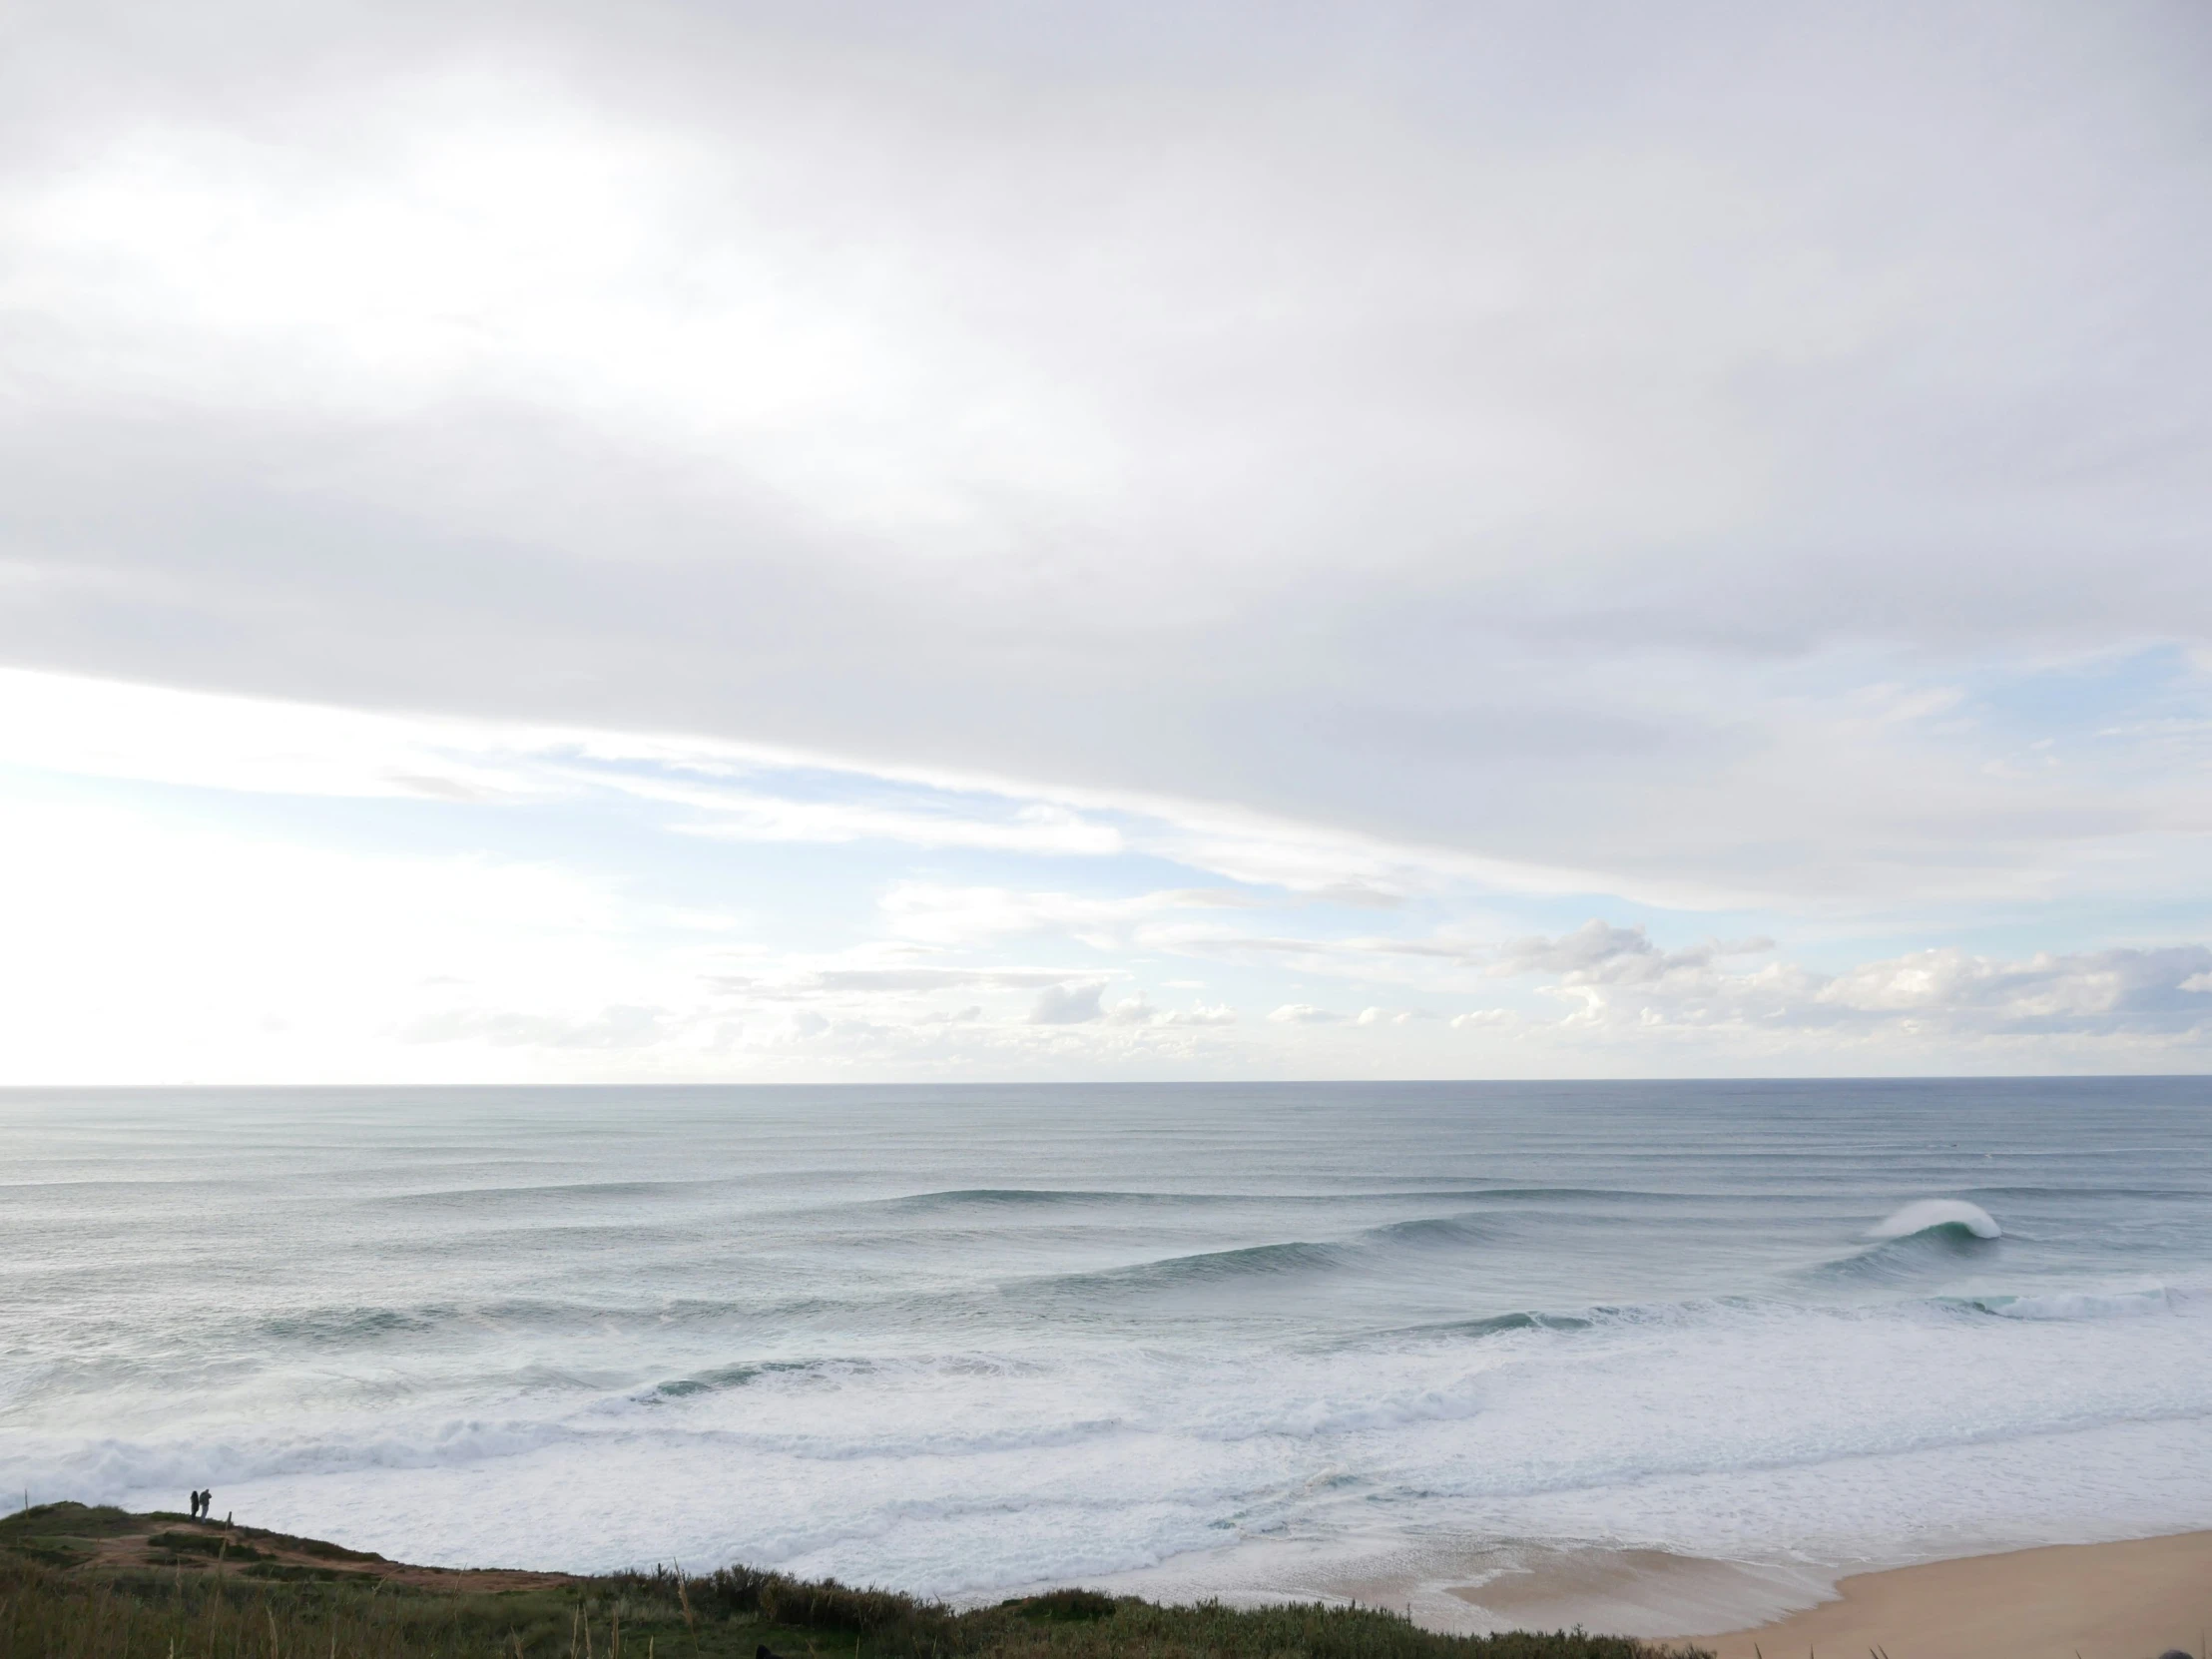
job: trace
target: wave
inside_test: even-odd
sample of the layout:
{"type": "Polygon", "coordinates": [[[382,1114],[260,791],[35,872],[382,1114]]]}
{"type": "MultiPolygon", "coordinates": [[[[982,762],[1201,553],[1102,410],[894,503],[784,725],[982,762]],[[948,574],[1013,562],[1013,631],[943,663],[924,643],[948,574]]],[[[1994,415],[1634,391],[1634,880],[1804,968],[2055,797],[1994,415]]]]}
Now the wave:
{"type": "Polygon", "coordinates": [[[1904,1239],[1930,1233],[1956,1233],[1986,1242],[2002,1237],[2002,1230],[1989,1213],[1977,1205],[1961,1200],[1930,1199],[1917,1201],[1903,1206],[1869,1231],[1869,1239],[1887,1241],[1904,1239]]]}
{"type": "Polygon", "coordinates": [[[1401,1328],[1387,1335],[1458,1336],[1480,1338],[1523,1331],[1570,1332],[1590,1330],[1598,1321],[1591,1318],[1534,1311],[1517,1311],[1477,1319],[1441,1322],[1401,1328]]]}
{"type": "Polygon", "coordinates": [[[297,1310],[249,1322],[241,1328],[278,1345],[337,1346],[477,1333],[546,1336],[645,1336],[672,1331],[721,1329],[848,1314],[855,1304],[817,1297],[794,1297],[751,1303],[703,1299],[646,1304],[510,1299],[471,1303],[424,1303],[407,1306],[355,1306],[297,1310]]]}
{"type": "Polygon", "coordinates": [[[686,1179],[586,1182],[444,1189],[386,1195],[364,1200],[366,1207],[384,1209],[471,1208],[502,1204],[536,1205],[550,1201],[651,1198],[727,1185],[727,1181],[686,1179]]]}
{"type": "MultiPolygon", "coordinates": [[[[764,1377],[800,1373],[820,1373],[833,1363],[820,1360],[768,1361],[736,1364],[661,1382],[637,1397],[647,1401],[684,1397],[745,1386],[764,1377]]],[[[872,1369],[866,1361],[842,1362],[844,1369],[863,1372],[872,1369]]]]}
{"type": "Polygon", "coordinates": [[[1812,1274],[1820,1278],[1884,1281],[1906,1280],[1925,1272],[1956,1267],[1961,1260],[1986,1252],[2003,1235],[1996,1221],[1981,1207],[1961,1200],[1921,1200],[1902,1206],[1867,1232],[1872,1246],[1818,1266],[1812,1274]]]}
{"type": "Polygon", "coordinates": [[[1881,1282],[1910,1280],[1922,1275],[1951,1270],[1987,1252],[1992,1244],[1960,1229],[1937,1228],[1883,1243],[1822,1265],[1812,1271],[1815,1278],[1881,1282]]]}
{"type": "Polygon", "coordinates": [[[1439,1190],[1424,1189],[1352,1195],[1330,1195],[1363,1202],[1375,1202],[1385,1199],[1398,1202],[1463,1203],[1467,1204],[1572,1201],[1645,1205],[1703,1205],[1728,1201],[1726,1194],[1661,1192],[1655,1190],[1599,1187],[1503,1185],[1439,1190]]]}
{"type": "Polygon", "coordinates": [[[1316,1274],[1344,1269],[1355,1257],[1347,1247],[1300,1241],[1287,1242],[1165,1258],[1124,1267],[1051,1277],[1027,1283],[1065,1291],[1144,1291],[1229,1282],[1316,1274]]]}
{"type": "Polygon", "coordinates": [[[1566,1201],[1643,1204],[1708,1204],[1725,1195],[1674,1193],[1643,1190],[1560,1186],[1498,1186],[1464,1188],[1289,1193],[1172,1192],[1107,1189],[950,1189],[861,1202],[851,1207],[922,1213],[949,1210],[1064,1206],[1321,1207],[1429,1203],[1472,1204],[1566,1201]]]}
{"type": "Polygon", "coordinates": [[[2199,1189],[2183,1187],[2147,1187],[2112,1186],[2086,1183],[2069,1186],[2030,1185],[1971,1188],[1967,1190],[1988,1198],[2058,1199],[2072,1201],[2095,1200],[2168,1200],[2201,1201],[2205,1194],[2199,1189]]]}
{"type": "Polygon", "coordinates": [[[2114,1293],[2078,1292],[2035,1295],[2004,1295],[1944,1300],[1944,1305],[2004,1319],[2035,1321],[2075,1321],[2132,1318],[2177,1311],[2194,1299],[2190,1293],[2156,1286],[2148,1290],[2114,1293]]]}
{"type": "Polygon", "coordinates": [[[1362,1244],[1373,1246],[1408,1246],[1429,1249],[1487,1242],[1497,1237],[1497,1229],[1471,1216],[1447,1216],[1404,1220],[1366,1229],[1358,1236],[1362,1244]]]}
{"type": "Polygon", "coordinates": [[[401,1309],[362,1307],[347,1309],[324,1309],[272,1317],[260,1322],[261,1333],[279,1342],[324,1346],[371,1342],[385,1338],[426,1335],[454,1322],[459,1312],[450,1308],[401,1309]]]}
{"type": "MultiPolygon", "coordinates": [[[[1991,1231],[1982,1233],[1964,1219],[1941,1219],[1895,1236],[1880,1237],[1868,1247],[1815,1268],[1811,1277],[1852,1281],[1894,1282],[1910,1280],[1922,1275],[1955,1270],[1965,1263],[1985,1257],[1998,1245],[1995,1223],[1976,1210],[1991,1231]]],[[[1899,1215],[1922,1207],[1910,1206],[1899,1215]]]]}
{"type": "Polygon", "coordinates": [[[971,1208],[998,1209],[1027,1207],[1125,1205],[1131,1206],[1200,1205],[1258,1202],[1252,1199],[1222,1194],[1181,1194],[1138,1191],[1049,1189],[957,1189],[909,1195],[859,1206],[920,1213],[971,1208]]]}
{"type": "Polygon", "coordinates": [[[1485,1243],[1497,1237],[1496,1229],[1475,1216],[1416,1217],[1364,1229],[1345,1242],[1331,1243],[1298,1240],[1168,1257],[1123,1267],[1064,1275],[1031,1282],[1067,1289],[1153,1290],[1224,1281],[1280,1278],[1355,1270],[1393,1253],[1433,1254],[1485,1243]]]}

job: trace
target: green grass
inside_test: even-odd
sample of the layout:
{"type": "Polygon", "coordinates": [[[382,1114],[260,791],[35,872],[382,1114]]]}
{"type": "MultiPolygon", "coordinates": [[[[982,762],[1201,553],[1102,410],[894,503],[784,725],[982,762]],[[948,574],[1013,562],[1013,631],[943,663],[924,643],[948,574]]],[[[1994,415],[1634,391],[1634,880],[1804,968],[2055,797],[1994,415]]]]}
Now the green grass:
{"type": "Polygon", "coordinates": [[[1658,1651],[1628,1639],[1565,1633],[1468,1638],[1434,1635],[1384,1611],[1313,1604],[1241,1609],[1214,1603],[1174,1607],[1076,1589],[965,1611],[909,1596],[733,1567],[689,1577],[665,1569],[569,1579],[548,1587],[508,1590],[414,1587],[384,1578],[382,1558],[263,1532],[208,1553],[209,1535],[162,1528],[170,1518],[57,1503],[0,1519],[0,1659],[750,1659],[763,1644],[786,1659],[1650,1659],[1658,1651]],[[102,1540],[146,1538],[143,1558],[114,1566],[88,1560],[102,1540]],[[310,1554],[314,1565],[270,1560],[273,1553],[310,1554]]]}

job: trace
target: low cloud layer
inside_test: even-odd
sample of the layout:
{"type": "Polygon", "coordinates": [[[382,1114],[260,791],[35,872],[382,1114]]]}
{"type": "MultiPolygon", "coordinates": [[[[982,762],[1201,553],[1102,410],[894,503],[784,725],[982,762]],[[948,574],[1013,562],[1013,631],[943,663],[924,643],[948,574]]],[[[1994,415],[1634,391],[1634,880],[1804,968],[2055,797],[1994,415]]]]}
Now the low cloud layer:
{"type": "Polygon", "coordinates": [[[1696,945],[1674,953],[1656,949],[1641,931],[1594,922],[1561,940],[1513,941],[1493,972],[1541,975],[1543,994],[1575,1006],[1560,1022],[1609,1027],[1654,1024],[1823,1034],[1880,1033],[1892,1039],[2086,1037],[2113,1041],[2199,1039],[2212,1029],[2212,949],[2203,944],[2034,955],[2008,961],[1944,945],[1823,974],[1782,960],[1737,968],[1729,959],[1773,948],[1761,940],[1755,952],[1696,945]]]}

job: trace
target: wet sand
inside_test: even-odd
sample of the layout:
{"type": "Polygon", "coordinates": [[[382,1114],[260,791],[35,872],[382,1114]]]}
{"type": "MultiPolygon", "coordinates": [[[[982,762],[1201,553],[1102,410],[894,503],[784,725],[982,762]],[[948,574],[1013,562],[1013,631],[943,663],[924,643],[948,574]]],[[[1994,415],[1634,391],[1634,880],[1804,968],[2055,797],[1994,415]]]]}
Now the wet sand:
{"type": "Polygon", "coordinates": [[[2205,1659],[2205,1632],[2212,1627],[2212,1532],[2196,1532],[2128,1542],[2040,1548],[1961,1558],[1844,1578],[1837,1584],[1839,1598],[1754,1628],[1691,1639],[1727,1659],[1789,1659],[1806,1652],[1850,1659],[1874,1650],[1896,1659],[2146,1659],[2177,1649],[2205,1659]]]}
{"type": "Polygon", "coordinates": [[[1817,1601],[1830,1589],[1826,1577],[1801,1569],[1763,1567],[1644,1549],[1554,1549],[1508,1544],[1469,1563],[1485,1569],[1477,1582],[1443,1584],[1444,1593],[1478,1616],[1477,1624],[1431,1618],[1426,1621],[1443,1628],[1555,1630],[1575,1627],[1662,1640],[1724,1622],[1779,1616],[1817,1601]]]}

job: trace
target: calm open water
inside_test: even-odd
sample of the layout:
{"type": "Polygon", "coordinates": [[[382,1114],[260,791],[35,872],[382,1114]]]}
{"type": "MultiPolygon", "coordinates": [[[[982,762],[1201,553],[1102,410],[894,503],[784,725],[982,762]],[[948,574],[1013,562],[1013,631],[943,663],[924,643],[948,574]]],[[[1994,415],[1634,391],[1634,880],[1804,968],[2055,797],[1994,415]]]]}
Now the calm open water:
{"type": "Polygon", "coordinates": [[[418,1560],[579,1567],[736,1560],[960,1595],[1116,1575],[1151,1588],[1293,1583],[1377,1548],[1504,1538],[1599,1542],[1823,1567],[2212,1526],[2212,1083],[2201,1080],[1007,1088],[16,1091],[0,1095],[0,1486],[149,1507],[211,1484],[217,1511],[418,1560]],[[1948,1209],[1870,1236],[1905,1206],[1935,1198],[1948,1209]]]}

